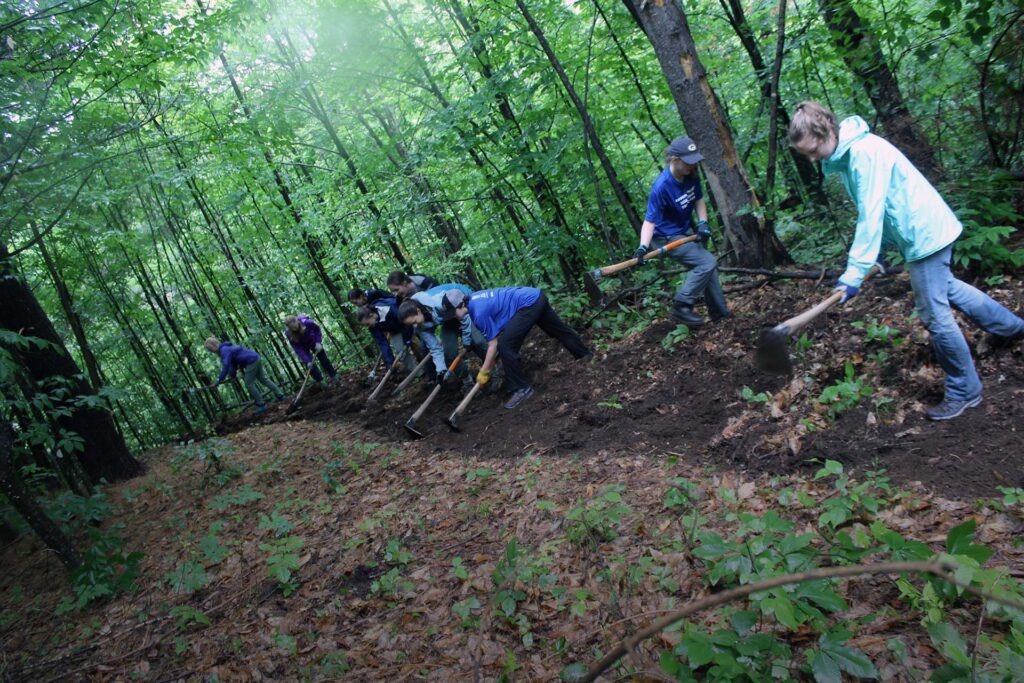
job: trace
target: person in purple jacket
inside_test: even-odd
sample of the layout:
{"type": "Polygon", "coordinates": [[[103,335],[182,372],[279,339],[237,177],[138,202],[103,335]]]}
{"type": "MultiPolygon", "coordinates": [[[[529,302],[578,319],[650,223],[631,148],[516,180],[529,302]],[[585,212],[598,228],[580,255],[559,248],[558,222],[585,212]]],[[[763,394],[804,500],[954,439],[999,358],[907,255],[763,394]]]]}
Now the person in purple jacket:
{"type": "Polygon", "coordinates": [[[455,289],[446,291],[442,302],[443,318],[461,320],[468,314],[488,342],[486,354],[477,378],[478,384],[486,384],[499,356],[503,364],[507,383],[512,395],[504,407],[512,410],[535,393],[523,372],[519,351],[529,332],[535,325],[557,340],[577,359],[591,358],[592,354],[575,331],[564,323],[550,305],[546,296],[541,290],[529,287],[505,287],[474,292],[467,297],[462,291],[455,289]]]}
{"type": "Polygon", "coordinates": [[[280,401],[285,398],[283,393],[277,385],[268,378],[263,367],[260,355],[253,350],[227,341],[222,342],[216,337],[212,336],[205,339],[204,346],[207,350],[220,356],[222,364],[221,372],[216,382],[210,384],[208,388],[214,388],[229,378],[234,379],[239,369],[243,371],[243,377],[247,388],[253,397],[256,407],[255,414],[259,415],[267,411],[267,406],[258,384],[266,386],[280,401]]]}
{"type": "Polygon", "coordinates": [[[302,362],[310,371],[314,381],[320,382],[324,377],[314,363],[314,356],[333,383],[337,377],[337,373],[322,347],[322,332],[319,326],[306,315],[290,315],[285,318],[285,336],[296,354],[302,362]]]}

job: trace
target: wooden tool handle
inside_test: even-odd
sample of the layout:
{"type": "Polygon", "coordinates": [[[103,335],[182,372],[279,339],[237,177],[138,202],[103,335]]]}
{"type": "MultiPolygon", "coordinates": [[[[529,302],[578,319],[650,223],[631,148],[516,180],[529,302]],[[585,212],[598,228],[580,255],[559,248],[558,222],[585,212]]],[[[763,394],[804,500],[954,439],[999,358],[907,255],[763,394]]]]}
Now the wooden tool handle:
{"type": "Polygon", "coordinates": [[[478,382],[477,382],[456,408],[449,418],[450,422],[463,413],[466,408],[478,392],[484,385],[478,382]]]}
{"type": "MultiPolygon", "coordinates": [[[[682,245],[699,239],[697,235],[691,235],[669,243],[658,249],[653,250],[649,252],[644,256],[645,260],[659,257],[665,253],[682,245]]],[[[607,276],[635,266],[638,262],[635,257],[626,261],[601,268],[595,272],[595,276],[599,272],[601,276],[607,276]]]]}
{"type": "MultiPolygon", "coordinates": [[[[776,327],[779,329],[784,329],[788,335],[793,335],[822,313],[841,301],[842,297],[842,292],[836,290],[833,294],[819,303],[796,316],[785,321],[776,327]]],[[[871,277],[880,272],[880,268],[876,265],[871,268],[865,277],[863,281],[867,282],[871,277]]]]}
{"type": "Polygon", "coordinates": [[[414,369],[398,386],[391,395],[396,395],[400,393],[413,381],[427,362],[431,360],[431,356],[428,352],[414,369]]]}
{"type": "Polygon", "coordinates": [[[367,402],[371,402],[374,401],[383,389],[391,375],[394,369],[393,366],[388,368],[388,369],[384,376],[376,388],[367,399],[367,402]]]}
{"type": "MultiPolygon", "coordinates": [[[[443,385],[437,384],[423,403],[414,413],[411,418],[411,422],[415,423],[423,414],[441,390],[443,385]]],[[[449,372],[453,372],[457,367],[463,358],[466,352],[462,351],[452,362],[448,369],[449,372]]]]}

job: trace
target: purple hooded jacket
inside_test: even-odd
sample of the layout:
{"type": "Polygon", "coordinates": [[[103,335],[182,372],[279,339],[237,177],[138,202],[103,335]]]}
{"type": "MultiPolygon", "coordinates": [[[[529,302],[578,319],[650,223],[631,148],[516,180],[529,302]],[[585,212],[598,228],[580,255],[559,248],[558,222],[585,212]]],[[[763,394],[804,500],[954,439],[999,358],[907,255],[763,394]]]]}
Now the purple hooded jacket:
{"type": "Polygon", "coordinates": [[[297,355],[304,364],[308,364],[312,362],[313,350],[316,345],[322,343],[322,333],[320,327],[311,319],[303,314],[296,317],[302,326],[298,334],[298,340],[294,339],[290,330],[286,328],[285,335],[290,344],[297,355]]]}
{"type": "Polygon", "coordinates": [[[238,369],[246,367],[259,360],[260,358],[259,354],[253,350],[224,340],[220,345],[218,351],[222,361],[222,369],[218,378],[216,384],[222,383],[229,376],[233,379],[237,373],[238,369]]]}

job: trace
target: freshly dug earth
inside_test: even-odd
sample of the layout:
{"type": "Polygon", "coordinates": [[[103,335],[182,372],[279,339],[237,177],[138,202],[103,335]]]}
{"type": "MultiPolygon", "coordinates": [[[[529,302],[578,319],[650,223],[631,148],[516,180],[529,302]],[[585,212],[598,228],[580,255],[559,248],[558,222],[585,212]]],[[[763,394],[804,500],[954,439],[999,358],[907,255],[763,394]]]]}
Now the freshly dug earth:
{"type": "MultiPolygon", "coordinates": [[[[801,311],[830,293],[807,282],[779,282],[731,297],[735,318],[693,332],[668,350],[660,343],[676,326],[659,316],[613,343],[600,342],[593,362],[579,362],[538,329],[527,340],[522,357],[537,394],[514,412],[502,408],[506,392],[489,387],[476,398],[461,420],[462,433],[451,432],[443,422],[462,398],[458,386],[447,387],[418,423],[425,450],[500,459],[531,454],[555,457],[604,452],[669,453],[689,460],[760,472],[781,473],[816,467],[816,460],[832,459],[858,470],[885,469],[896,482],[916,482],[947,495],[969,498],[997,494],[997,487],[1024,487],[1021,422],[1024,390],[1024,343],[1005,349],[990,349],[983,332],[962,320],[985,387],[983,404],[955,420],[937,424],[924,419],[923,408],[942,399],[942,375],[934,360],[925,328],[912,316],[913,302],[906,274],[877,279],[845,307],[830,310],[805,330],[810,345],[800,352],[794,339],[794,377],[769,376],[755,368],[754,350],[759,331],[801,311]],[[846,363],[852,364],[855,381],[872,392],[851,408],[831,414],[819,399],[826,388],[844,380],[846,363]],[[763,402],[743,399],[744,388],[767,399],[763,402]],[[872,333],[871,326],[891,328],[888,333],[872,333]]],[[[387,399],[364,411],[371,388],[362,385],[360,373],[352,373],[339,386],[310,395],[291,417],[278,410],[262,420],[348,421],[377,439],[402,442],[410,440],[402,426],[433,387],[417,380],[402,396],[387,399]]],[[[1024,310],[1021,282],[1011,280],[991,293],[1012,310],[1024,310]]],[[[245,416],[221,427],[230,432],[251,422],[245,416]]],[[[587,333],[587,342],[608,336],[587,333]]],[[[652,313],[662,317],[667,308],[652,313]]]]}

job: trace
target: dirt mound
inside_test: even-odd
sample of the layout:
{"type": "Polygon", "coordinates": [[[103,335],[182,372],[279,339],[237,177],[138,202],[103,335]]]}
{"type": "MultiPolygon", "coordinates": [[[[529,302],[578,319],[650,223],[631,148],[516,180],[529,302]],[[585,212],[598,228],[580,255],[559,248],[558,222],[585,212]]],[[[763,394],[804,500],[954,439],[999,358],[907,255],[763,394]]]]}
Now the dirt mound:
{"type": "MultiPolygon", "coordinates": [[[[942,376],[933,359],[925,330],[912,316],[913,304],[906,275],[878,279],[846,307],[827,312],[791,344],[795,370],[793,377],[770,376],[756,369],[753,354],[759,332],[828,295],[828,289],[805,282],[772,284],[731,297],[735,318],[695,331],[674,345],[665,341],[677,326],[659,317],[610,342],[608,333],[583,335],[595,352],[595,360],[579,362],[539,331],[532,332],[523,350],[524,364],[537,394],[514,412],[502,408],[506,392],[489,388],[475,399],[461,420],[462,432],[451,432],[443,422],[463,397],[457,385],[446,388],[416,425],[426,435],[419,446],[425,453],[453,452],[476,457],[509,458],[533,454],[557,457],[606,452],[662,453],[701,462],[716,462],[760,472],[789,472],[816,467],[817,460],[832,459],[858,470],[885,468],[896,481],[920,483],[950,495],[965,497],[996,494],[998,486],[1024,486],[1024,465],[1015,455],[1021,451],[1021,395],[1024,391],[1023,345],[1002,351],[988,351],[978,330],[964,323],[986,388],[983,406],[950,423],[933,424],[923,418],[922,408],[941,399],[942,376]],[[824,400],[830,387],[842,397],[853,391],[864,393],[845,405],[824,400]]],[[[348,420],[374,440],[410,441],[403,425],[434,386],[419,380],[394,399],[387,388],[379,404],[364,411],[368,388],[362,372],[353,372],[332,387],[310,391],[297,412],[285,416],[285,404],[272,409],[260,421],[305,420],[328,422],[348,420]]],[[[1004,284],[994,296],[1019,310],[1022,290],[1017,282],[1004,284]]],[[[251,423],[251,419],[239,418],[221,428],[231,432],[251,423]]]]}

